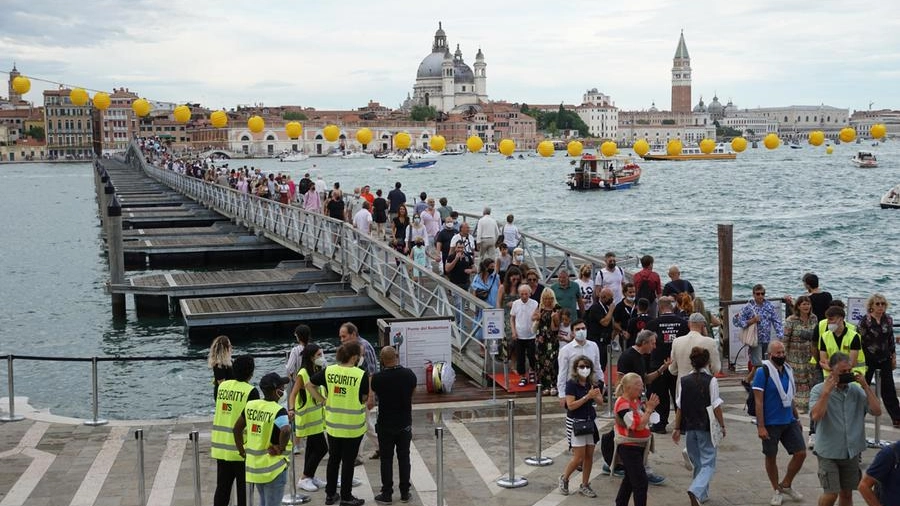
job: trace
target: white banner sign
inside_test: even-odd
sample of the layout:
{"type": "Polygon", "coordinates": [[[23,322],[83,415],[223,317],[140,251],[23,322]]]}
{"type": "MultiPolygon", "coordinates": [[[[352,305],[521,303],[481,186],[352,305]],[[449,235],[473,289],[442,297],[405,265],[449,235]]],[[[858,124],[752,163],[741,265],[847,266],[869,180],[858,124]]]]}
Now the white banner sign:
{"type": "Polygon", "coordinates": [[[866,304],[867,300],[866,298],[858,297],[848,297],[847,305],[846,318],[845,316],[846,321],[850,322],[858,326],[863,317],[867,314],[866,304]]]}

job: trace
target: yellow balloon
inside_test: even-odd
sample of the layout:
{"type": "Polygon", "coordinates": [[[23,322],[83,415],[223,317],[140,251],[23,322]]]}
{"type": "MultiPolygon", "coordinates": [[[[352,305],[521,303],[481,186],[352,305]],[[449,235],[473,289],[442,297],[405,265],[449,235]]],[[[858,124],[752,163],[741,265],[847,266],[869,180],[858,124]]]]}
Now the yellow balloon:
{"type": "Polygon", "coordinates": [[[830,146],[830,145],[826,147],[826,154],[830,154],[829,155],[833,153],[833,146],[830,146]]]}
{"type": "Polygon", "coordinates": [[[263,131],[265,127],[265,122],[260,116],[254,115],[248,119],[247,125],[249,130],[254,133],[259,133],[263,131]]]}
{"type": "Polygon", "coordinates": [[[326,141],[333,142],[337,141],[340,135],[340,128],[335,125],[331,124],[323,128],[322,133],[326,141]]]}
{"type": "Polygon", "coordinates": [[[873,124],[870,129],[870,135],[875,139],[881,139],[885,137],[886,133],[886,126],[883,124],[873,124]]]}
{"type": "Polygon", "coordinates": [[[741,137],[734,137],[731,143],[732,150],[738,153],[743,152],[747,147],[747,142],[745,138],[741,137]]]}
{"type": "Polygon", "coordinates": [[[823,144],[825,139],[825,135],[824,132],[816,130],[809,133],[809,144],[815,146],[819,146],[823,144]]]}
{"type": "Polygon", "coordinates": [[[617,152],[617,146],[614,142],[610,141],[604,141],[600,146],[599,150],[602,156],[607,157],[614,156],[617,152]]]}
{"type": "Polygon", "coordinates": [[[187,123],[191,118],[191,112],[190,108],[186,105],[178,105],[173,111],[173,116],[176,122],[181,123],[187,123]]]}
{"type": "Polygon", "coordinates": [[[364,145],[368,145],[371,141],[373,137],[372,131],[368,128],[363,127],[356,132],[356,139],[360,144],[364,145]]]}
{"type": "Polygon", "coordinates": [[[142,98],[138,98],[132,102],[131,106],[133,110],[137,116],[142,117],[147,116],[151,110],[151,106],[148,101],[142,98]]]}
{"type": "Polygon", "coordinates": [[[297,139],[301,136],[302,132],[302,126],[299,122],[295,122],[291,121],[293,122],[288,122],[285,126],[286,133],[290,139],[297,139]]]}
{"type": "Polygon", "coordinates": [[[710,154],[715,150],[716,146],[716,142],[712,139],[707,138],[700,141],[699,146],[701,152],[705,154],[710,154]]]}
{"type": "Polygon", "coordinates": [[[111,100],[109,94],[102,92],[97,92],[93,98],[93,104],[95,108],[102,111],[107,109],[111,104],[111,100]]]}
{"type": "Polygon", "coordinates": [[[667,154],[670,156],[675,156],[680,155],[683,149],[683,145],[681,141],[677,139],[672,139],[667,144],[667,154]]]}
{"type": "Polygon", "coordinates": [[[514,153],[515,149],[515,144],[513,140],[509,139],[502,139],[498,146],[498,151],[505,156],[510,156],[514,153]]]}
{"type": "Polygon", "coordinates": [[[84,89],[80,88],[75,88],[70,91],[69,98],[73,105],[78,106],[82,106],[86,105],[89,99],[89,95],[84,89]]]}
{"type": "Polygon", "coordinates": [[[228,118],[226,113],[222,110],[218,110],[211,113],[210,118],[211,125],[215,128],[222,128],[226,126],[228,122],[228,118]]]}
{"type": "Polygon", "coordinates": [[[777,134],[773,133],[768,133],[763,141],[765,147],[770,150],[776,149],[780,144],[781,142],[777,134]]]}
{"type": "Polygon", "coordinates": [[[431,139],[430,148],[435,151],[440,152],[444,151],[446,147],[446,139],[441,135],[434,135],[431,139]]]}
{"type": "Polygon", "coordinates": [[[644,139],[640,139],[635,142],[633,146],[633,150],[637,155],[642,157],[650,151],[650,147],[648,142],[644,139]]]}
{"type": "Polygon", "coordinates": [[[18,76],[13,79],[12,86],[14,91],[19,94],[26,94],[30,89],[30,80],[26,77],[22,76],[18,76]]]}
{"type": "Polygon", "coordinates": [[[842,142],[850,142],[854,141],[856,137],[856,130],[850,127],[846,127],[841,129],[839,133],[839,137],[842,142]]]}
{"type": "Polygon", "coordinates": [[[543,157],[550,157],[554,155],[555,149],[554,144],[550,140],[546,140],[539,143],[537,147],[538,153],[543,157]]]}
{"type": "Polygon", "coordinates": [[[401,150],[405,150],[409,148],[412,141],[411,137],[408,133],[404,132],[398,132],[394,137],[394,144],[395,148],[401,150]]]}
{"type": "Polygon", "coordinates": [[[466,144],[470,152],[477,152],[482,149],[484,144],[481,138],[477,136],[472,136],[467,139],[466,144]]]}
{"type": "Polygon", "coordinates": [[[574,140],[567,143],[567,152],[570,156],[574,157],[581,156],[583,149],[583,145],[580,141],[574,140]]]}

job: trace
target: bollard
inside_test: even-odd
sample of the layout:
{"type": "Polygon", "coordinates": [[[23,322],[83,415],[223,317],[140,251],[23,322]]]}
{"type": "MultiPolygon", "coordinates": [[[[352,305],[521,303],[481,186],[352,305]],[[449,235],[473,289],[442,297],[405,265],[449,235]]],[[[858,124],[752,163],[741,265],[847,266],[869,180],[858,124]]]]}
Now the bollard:
{"type": "Polygon", "coordinates": [[[436,506],[443,506],[444,500],[444,489],[443,456],[443,427],[435,427],[436,447],[436,465],[435,469],[436,479],[437,499],[436,506]]]}
{"type": "MultiPolygon", "coordinates": [[[[503,372],[504,374],[505,388],[508,393],[510,391],[509,370],[509,362],[508,360],[503,362],[503,372]]],[[[507,358],[509,358],[509,355],[507,355],[507,358]]]]}
{"type": "MultiPolygon", "coordinates": [[[[289,445],[290,450],[291,488],[291,494],[283,496],[281,503],[283,505],[295,505],[309,503],[311,499],[309,496],[302,494],[298,494],[297,489],[296,469],[295,464],[296,463],[295,454],[293,450],[293,445],[289,445]]],[[[295,425],[295,420],[291,420],[291,437],[293,440],[296,428],[295,425]]]]}
{"type": "Polygon", "coordinates": [[[192,430],[189,436],[189,438],[192,443],[194,466],[194,500],[195,506],[201,506],[202,501],[201,494],[200,464],[199,447],[199,432],[196,430],[192,430]]]}
{"type": "MultiPolygon", "coordinates": [[[[870,448],[882,448],[890,445],[890,441],[882,441],[880,437],[880,425],[881,417],[876,415],[874,422],[874,439],[867,439],[867,446],[870,448]]],[[[881,383],[880,378],[881,372],[880,370],[876,370],[873,377],[875,384],[875,394],[878,399],[882,399],[881,390],[881,383]]]]}
{"type": "Polygon", "coordinates": [[[7,363],[8,386],[9,412],[8,416],[0,417],[0,421],[5,422],[11,422],[20,421],[25,418],[21,415],[16,415],[15,412],[14,387],[14,379],[13,362],[14,358],[12,354],[7,357],[8,365],[7,363]]]}
{"type": "Polygon", "coordinates": [[[143,429],[137,429],[135,432],[135,438],[137,442],[137,463],[139,476],[138,477],[138,484],[139,506],[145,506],[146,502],[145,481],[144,452],[143,429]]]}
{"type": "MultiPolygon", "coordinates": [[[[114,193],[106,211],[107,220],[106,220],[108,259],[110,274],[110,284],[123,284],[125,280],[124,254],[121,209],[122,209],[117,197],[114,193]]],[[[126,293],[111,293],[111,305],[114,318],[121,319],[126,317],[126,293]]]]}
{"type": "Polygon", "coordinates": [[[613,418],[612,407],[613,401],[612,397],[613,393],[612,385],[613,381],[612,376],[612,347],[608,343],[607,347],[607,351],[606,378],[605,377],[606,385],[606,392],[607,396],[606,409],[605,413],[600,415],[601,418],[609,419],[613,418]]]}
{"type": "Polygon", "coordinates": [[[542,395],[541,388],[537,388],[536,408],[536,452],[534,456],[528,457],[524,460],[525,463],[532,466],[547,466],[553,464],[553,460],[548,457],[542,457],[542,395]]]}
{"type": "Polygon", "coordinates": [[[99,403],[98,396],[98,364],[97,357],[92,357],[92,368],[91,372],[92,378],[92,419],[84,422],[85,425],[92,426],[98,426],[108,424],[107,420],[98,418],[99,403]]]}
{"type": "Polygon", "coordinates": [[[514,415],[515,401],[511,398],[507,403],[509,454],[509,472],[507,477],[502,477],[496,481],[498,486],[505,488],[519,488],[527,485],[528,481],[523,477],[519,477],[515,476],[515,468],[514,464],[515,460],[515,434],[514,415]]]}

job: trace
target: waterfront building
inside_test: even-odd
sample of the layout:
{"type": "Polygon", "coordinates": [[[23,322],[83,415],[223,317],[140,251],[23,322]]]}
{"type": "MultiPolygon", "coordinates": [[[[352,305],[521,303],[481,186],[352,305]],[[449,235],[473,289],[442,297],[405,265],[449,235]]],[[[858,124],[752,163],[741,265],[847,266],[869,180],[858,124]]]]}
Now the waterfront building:
{"type": "Polygon", "coordinates": [[[690,57],[686,45],[682,30],[673,60],[673,66],[671,72],[671,112],[676,113],[691,113],[691,76],[690,57]]]}
{"type": "Polygon", "coordinates": [[[23,138],[13,142],[4,142],[8,135],[8,127],[4,126],[0,126],[0,162],[7,161],[11,162],[29,160],[42,160],[46,158],[46,143],[32,138],[23,138]]]}
{"type": "Polygon", "coordinates": [[[877,110],[855,111],[850,118],[850,126],[856,129],[858,135],[868,137],[870,128],[875,124],[884,124],[887,131],[887,137],[896,137],[900,136],[900,111],[896,110],[883,109],[877,110]]]}
{"type": "Polygon", "coordinates": [[[618,131],[618,110],[614,105],[609,95],[599,92],[596,87],[586,91],[583,97],[582,104],[574,109],[582,120],[587,125],[590,136],[605,139],[616,139],[618,131]]]}
{"type": "Polygon", "coordinates": [[[140,97],[126,88],[114,89],[110,96],[110,106],[105,110],[100,112],[101,130],[101,136],[104,153],[124,151],[132,138],[139,132],[138,119],[131,106],[132,102],[140,97]]]}
{"type": "Polygon", "coordinates": [[[28,104],[28,108],[20,108],[0,109],[0,126],[7,127],[7,133],[0,140],[7,142],[15,142],[26,137],[28,132],[31,127],[36,126],[44,127],[44,123],[43,108],[39,107],[35,108],[28,104]]]}
{"type": "Polygon", "coordinates": [[[729,117],[748,115],[754,117],[761,117],[777,124],[777,129],[770,131],[777,133],[783,140],[796,141],[805,140],[811,131],[822,130],[828,139],[837,139],[840,130],[849,124],[850,117],[848,108],[839,108],[822,104],[820,105],[797,105],[777,107],[760,107],[749,109],[735,109],[734,114],[728,113],[729,117]]]}
{"type": "Polygon", "coordinates": [[[47,90],[43,92],[45,116],[45,131],[48,156],[52,158],[75,159],[90,158],[92,154],[93,126],[92,113],[92,105],[90,101],[85,106],[76,106],[70,101],[69,97],[71,90],[67,88],[62,88],[55,90],[47,90]]]}
{"type": "Polygon", "coordinates": [[[175,121],[168,112],[161,112],[157,113],[152,113],[148,117],[140,119],[139,123],[140,135],[144,137],[157,137],[168,146],[177,151],[182,150],[190,146],[188,139],[186,124],[175,121]]]}
{"type": "Polygon", "coordinates": [[[434,36],[432,50],[422,61],[418,68],[411,101],[406,106],[421,105],[434,107],[437,111],[447,114],[462,112],[468,107],[487,101],[486,84],[486,65],[484,55],[479,47],[475,60],[474,69],[464,62],[462,52],[458,43],[455,52],[451,55],[446,35],[439,21],[439,27],[434,36]]]}
{"type": "Polygon", "coordinates": [[[721,126],[741,131],[742,136],[754,139],[760,139],[769,133],[779,133],[779,123],[778,121],[760,114],[749,112],[735,111],[730,113],[718,122],[721,126]]]}

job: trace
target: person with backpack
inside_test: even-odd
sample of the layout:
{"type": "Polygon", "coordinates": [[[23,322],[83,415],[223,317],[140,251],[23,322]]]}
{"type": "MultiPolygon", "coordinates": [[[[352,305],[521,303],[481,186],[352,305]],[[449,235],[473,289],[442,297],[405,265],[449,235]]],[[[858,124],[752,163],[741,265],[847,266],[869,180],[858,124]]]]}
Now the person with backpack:
{"type": "Polygon", "coordinates": [[[606,266],[598,270],[595,279],[595,285],[594,292],[598,293],[604,288],[609,288],[613,295],[613,307],[623,299],[623,285],[625,282],[625,274],[623,269],[617,266],[616,260],[616,256],[614,252],[607,252],[604,257],[606,266]]]}
{"type": "Polygon", "coordinates": [[[633,275],[633,282],[635,286],[637,299],[645,298],[650,302],[649,313],[651,316],[656,317],[658,313],[657,300],[662,294],[662,285],[659,275],[653,271],[654,259],[651,255],[644,255],[640,260],[642,269],[633,275]]]}
{"type": "Polygon", "coordinates": [[[881,449],[863,474],[858,486],[858,490],[865,500],[868,506],[900,506],[900,440],[890,445],[881,449]]]}

